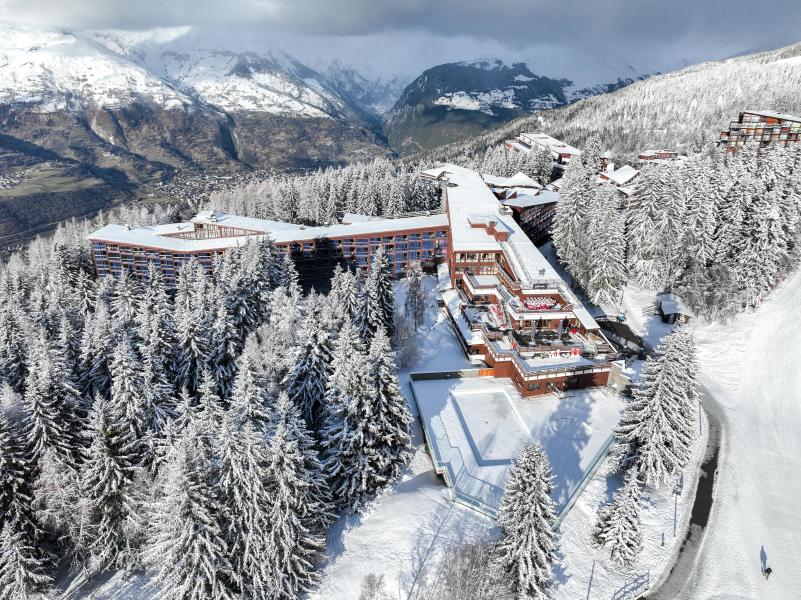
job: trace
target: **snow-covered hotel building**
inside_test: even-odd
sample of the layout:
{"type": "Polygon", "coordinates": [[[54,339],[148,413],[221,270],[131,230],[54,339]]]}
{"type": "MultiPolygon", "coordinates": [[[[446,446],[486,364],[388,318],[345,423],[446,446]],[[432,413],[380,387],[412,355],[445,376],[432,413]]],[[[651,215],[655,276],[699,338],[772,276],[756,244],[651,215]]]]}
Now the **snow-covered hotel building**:
{"type": "Polygon", "coordinates": [[[448,266],[452,288],[442,293],[446,309],[465,351],[471,358],[487,365],[486,375],[511,379],[524,397],[544,394],[552,391],[603,385],[607,383],[616,351],[602,334],[598,325],[543,255],[532,242],[514,216],[511,208],[498,200],[478,173],[452,164],[423,172],[423,176],[441,183],[449,226],[448,266]]]}
{"type": "Polygon", "coordinates": [[[214,256],[250,240],[269,236],[280,253],[290,252],[302,276],[328,273],[335,262],[345,262],[358,268],[368,268],[375,250],[383,244],[393,270],[400,275],[413,260],[428,266],[447,265],[450,286],[441,295],[457,336],[470,358],[487,365],[486,375],[511,378],[524,397],[553,391],[607,384],[614,350],[590,315],[530,239],[506,199],[500,200],[479,173],[453,165],[446,165],[420,174],[442,190],[445,213],[392,219],[347,215],[346,223],[324,227],[311,227],[205,211],[187,222],[146,227],[108,225],[89,235],[97,276],[128,272],[139,278],[146,278],[149,262],[157,265],[168,282],[174,285],[182,264],[194,257],[211,272],[214,256]]]}

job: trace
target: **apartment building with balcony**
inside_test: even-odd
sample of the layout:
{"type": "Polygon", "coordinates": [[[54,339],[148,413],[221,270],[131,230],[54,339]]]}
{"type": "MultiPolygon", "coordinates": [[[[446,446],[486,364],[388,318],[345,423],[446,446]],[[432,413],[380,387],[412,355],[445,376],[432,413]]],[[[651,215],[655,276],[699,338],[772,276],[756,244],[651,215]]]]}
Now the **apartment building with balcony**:
{"type": "Polygon", "coordinates": [[[801,117],[769,111],[746,110],[740,113],[738,120],[730,123],[728,130],[721,131],[718,144],[729,152],[735,152],[739,148],[749,143],[757,143],[762,147],[774,144],[784,146],[797,143],[801,134],[801,117]]]}

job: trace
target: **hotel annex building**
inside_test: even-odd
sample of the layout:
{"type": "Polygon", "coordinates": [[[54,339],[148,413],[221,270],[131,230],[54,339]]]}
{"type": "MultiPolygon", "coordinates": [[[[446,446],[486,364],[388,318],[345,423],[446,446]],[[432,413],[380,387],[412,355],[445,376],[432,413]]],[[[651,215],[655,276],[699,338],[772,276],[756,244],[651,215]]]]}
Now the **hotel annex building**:
{"type": "Polygon", "coordinates": [[[485,365],[484,375],[511,378],[523,396],[541,395],[548,392],[606,384],[616,353],[595,321],[518,224],[513,207],[499,198],[479,173],[453,165],[445,165],[420,174],[442,190],[445,213],[393,219],[349,215],[347,223],[323,227],[311,227],[204,211],[188,222],[144,227],[110,224],[89,235],[97,276],[118,275],[125,271],[138,278],[146,279],[149,263],[157,265],[170,285],[174,285],[182,265],[194,257],[211,273],[214,256],[252,240],[270,236],[280,254],[290,252],[301,276],[329,272],[334,263],[346,263],[361,269],[369,268],[371,258],[379,246],[384,246],[391,268],[400,276],[411,262],[418,261],[428,268],[447,266],[450,284],[441,297],[461,344],[470,358],[485,365]]]}

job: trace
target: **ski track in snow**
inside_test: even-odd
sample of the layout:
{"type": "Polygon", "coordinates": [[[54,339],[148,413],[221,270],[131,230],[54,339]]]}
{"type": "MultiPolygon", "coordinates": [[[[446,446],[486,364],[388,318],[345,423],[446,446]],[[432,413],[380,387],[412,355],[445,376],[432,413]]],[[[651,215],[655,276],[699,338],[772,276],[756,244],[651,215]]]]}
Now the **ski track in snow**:
{"type": "Polygon", "coordinates": [[[716,600],[725,598],[787,600],[801,597],[801,569],[797,564],[801,542],[801,440],[798,435],[801,430],[801,321],[797,316],[801,290],[801,272],[796,272],[755,312],[740,315],[727,325],[706,325],[696,331],[702,380],[722,405],[724,412],[719,466],[715,484],[715,499],[699,556],[684,588],[676,598],[680,600],[716,600]],[[767,565],[774,570],[768,582],[762,574],[761,552],[764,547],[767,565]]]}

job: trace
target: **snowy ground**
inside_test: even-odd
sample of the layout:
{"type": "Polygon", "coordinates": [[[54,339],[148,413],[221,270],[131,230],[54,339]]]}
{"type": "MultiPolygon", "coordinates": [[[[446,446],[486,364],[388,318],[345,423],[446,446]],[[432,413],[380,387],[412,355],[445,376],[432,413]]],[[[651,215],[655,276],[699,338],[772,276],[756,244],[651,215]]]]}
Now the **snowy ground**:
{"type": "Polygon", "coordinates": [[[707,600],[730,598],[784,600],[801,598],[801,568],[797,565],[801,551],[801,382],[801,319],[797,316],[801,299],[801,272],[797,272],[754,313],[739,315],[732,323],[700,326],[696,332],[702,379],[722,413],[720,454],[713,506],[700,549],[700,557],[686,577],[687,584],[671,596],[678,599],[707,600]],[[762,575],[763,562],[774,570],[768,582],[762,575]]]}
{"type": "Polygon", "coordinates": [[[458,474],[455,484],[457,490],[497,510],[508,467],[526,440],[541,442],[549,457],[555,474],[554,498],[562,507],[583,478],[593,459],[605,443],[618,421],[624,403],[619,396],[600,389],[580,390],[561,398],[552,395],[523,399],[509,379],[479,378],[463,378],[417,381],[414,386],[422,415],[438,458],[452,464],[451,472],[458,474]]]}

